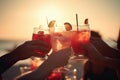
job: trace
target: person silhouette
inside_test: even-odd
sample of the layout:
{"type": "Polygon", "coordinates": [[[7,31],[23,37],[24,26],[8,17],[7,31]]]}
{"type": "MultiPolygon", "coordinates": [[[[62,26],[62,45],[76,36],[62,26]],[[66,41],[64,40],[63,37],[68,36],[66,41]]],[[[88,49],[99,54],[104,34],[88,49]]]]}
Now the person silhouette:
{"type": "Polygon", "coordinates": [[[85,47],[87,52],[86,53],[86,54],[89,59],[86,63],[84,67],[84,80],[89,80],[87,79],[92,80],[120,80],[118,79],[120,75],[119,76],[120,69],[119,71],[120,63],[120,54],[119,54],[120,52],[108,46],[102,39],[99,33],[94,31],[92,31],[91,33],[91,37],[90,44],[88,45],[84,45],[87,47],[85,47]]]}

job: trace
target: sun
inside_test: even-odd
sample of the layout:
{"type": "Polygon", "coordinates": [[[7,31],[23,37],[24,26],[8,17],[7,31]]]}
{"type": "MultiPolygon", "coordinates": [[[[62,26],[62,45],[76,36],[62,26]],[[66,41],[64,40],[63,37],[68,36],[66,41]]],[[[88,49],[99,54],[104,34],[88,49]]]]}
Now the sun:
{"type": "Polygon", "coordinates": [[[44,15],[44,19],[45,17],[48,24],[51,20],[56,20],[57,24],[60,24],[62,19],[63,19],[62,16],[63,18],[62,11],[60,10],[61,9],[56,6],[48,6],[50,5],[43,7],[41,11],[40,12],[42,13],[40,13],[43,17],[44,15]]]}
{"type": "Polygon", "coordinates": [[[60,12],[58,8],[54,6],[47,6],[49,7],[45,7],[43,13],[45,15],[50,19],[59,19],[60,17],[61,12],[60,12]]]}

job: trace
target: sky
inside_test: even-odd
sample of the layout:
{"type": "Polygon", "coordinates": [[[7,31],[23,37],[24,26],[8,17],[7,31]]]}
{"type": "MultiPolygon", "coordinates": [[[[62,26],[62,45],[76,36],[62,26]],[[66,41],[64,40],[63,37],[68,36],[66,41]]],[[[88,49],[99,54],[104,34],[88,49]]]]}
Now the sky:
{"type": "Polygon", "coordinates": [[[47,22],[46,17],[50,23],[51,20],[56,20],[58,25],[61,25],[65,23],[63,22],[69,22],[72,24],[76,24],[75,17],[76,12],[78,15],[79,24],[81,24],[83,23],[85,18],[87,18],[89,19],[90,29],[98,31],[105,39],[111,38],[115,40],[117,39],[118,34],[120,27],[120,0],[0,0],[0,40],[3,39],[20,39],[29,40],[32,38],[33,28],[34,27],[39,27],[39,25],[47,26],[47,22]]]}

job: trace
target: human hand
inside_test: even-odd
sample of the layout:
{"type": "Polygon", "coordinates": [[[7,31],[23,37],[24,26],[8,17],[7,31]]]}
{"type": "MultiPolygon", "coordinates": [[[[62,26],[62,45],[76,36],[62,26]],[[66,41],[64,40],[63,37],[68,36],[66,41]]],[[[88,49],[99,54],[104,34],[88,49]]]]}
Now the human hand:
{"type": "Polygon", "coordinates": [[[17,56],[15,57],[17,57],[21,60],[26,59],[32,56],[40,56],[41,57],[45,55],[40,55],[35,52],[34,50],[37,50],[35,49],[40,50],[43,52],[46,52],[47,51],[46,44],[46,43],[39,40],[34,40],[36,41],[27,41],[21,45],[16,48],[16,49],[12,51],[13,54],[17,56]]]}
{"type": "Polygon", "coordinates": [[[51,65],[55,67],[60,67],[66,65],[68,62],[68,60],[71,54],[71,48],[65,48],[67,49],[63,49],[57,52],[53,52],[48,58],[45,62],[46,63],[48,64],[46,65],[51,65]]]}
{"type": "Polygon", "coordinates": [[[61,50],[57,52],[53,52],[48,58],[48,59],[43,62],[37,69],[26,75],[23,75],[16,78],[16,80],[45,80],[46,76],[47,78],[48,76],[55,68],[60,67],[66,65],[71,54],[71,49],[70,48],[66,48],[66,49],[61,50]]]}
{"type": "Polygon", "coordinates": [[[112,48],[107,44],[100,38],[92,37],[90,41],[99,52],[104,56],[114,58],[120,58],[120,54],[117,53],[120,53],[116,50],[112,48]]]}
{"type": "Polygon", "coordinates": [[[104,57],[95,47],[92,43],[88,43],[90,44],[83,44],[81,45],[85,48],[86,52],[85,57],[86,55],[89,59],[90,60],[93,62],[99,61],[100,60],[104,57]]]}

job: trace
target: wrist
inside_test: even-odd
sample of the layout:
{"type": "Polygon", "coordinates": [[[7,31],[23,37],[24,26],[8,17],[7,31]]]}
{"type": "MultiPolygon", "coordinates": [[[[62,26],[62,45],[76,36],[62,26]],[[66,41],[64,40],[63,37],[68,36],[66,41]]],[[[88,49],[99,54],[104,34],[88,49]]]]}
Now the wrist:
{"type": "Polygon", "coordinates": [[[8,54],[10,54],[10,57],[14,58],[15,61],[18,61],[22,59],[21,57],[16,50],[14,50],[8,54]]]}

